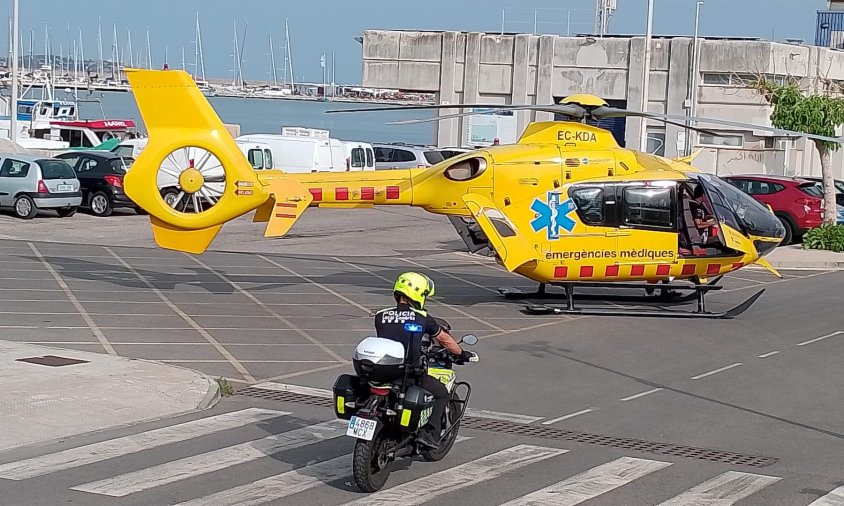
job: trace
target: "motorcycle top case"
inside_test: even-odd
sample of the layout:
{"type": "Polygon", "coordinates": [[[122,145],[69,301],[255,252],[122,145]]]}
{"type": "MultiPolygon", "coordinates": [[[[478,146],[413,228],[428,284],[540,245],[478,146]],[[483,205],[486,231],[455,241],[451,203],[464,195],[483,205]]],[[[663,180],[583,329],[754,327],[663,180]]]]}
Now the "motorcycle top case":
{"type": "Polygon", "coordinates": [[[342,374],[337,378],[333,387],[334,409],[336,418],[349,420],[355,414],[356,408],[346,406],[347,402],[357,402],[363,395],[367,387],[366,383],[358,376],[347,374],[342,374]]]}
{"type": "Polygon", "coordinates": [[[365,380],[376,383],[388,383],[402,378],[405,350],[401,343],[389,339],[374,337],[368,337],[359,343],[354,352],[353,363],[356,373],[365,380]]]}
{"type": "Polygon", "coordinates": [[[434,396],[428,391],[420,387],[414,385],[407,389],[402,411],[399,418],[399,426],[402,431],[413,432],[427,424],[432,412],[434,404],[434,396]]]}

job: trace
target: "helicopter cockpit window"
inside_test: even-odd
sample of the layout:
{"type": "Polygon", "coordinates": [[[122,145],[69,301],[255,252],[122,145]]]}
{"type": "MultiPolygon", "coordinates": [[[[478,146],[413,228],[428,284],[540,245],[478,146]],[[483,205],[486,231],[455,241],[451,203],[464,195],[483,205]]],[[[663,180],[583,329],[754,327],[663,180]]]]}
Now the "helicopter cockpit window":
{"type": "Polygon", "coordinates": [[[676,226],[676,214],[673,210],[673,189],[669,187],[638,187],[634,188],[625,188],[623,192],[623,224],[632,226],[649,228],[672,229],[676,226]]]}
{"type": "Polygon", "coordinates": [[[604,192],[602,188],[579,188],[572,191],[570,195],[576,206],[578,216],[584,224],[591,225],[599,225],[604,223],[604,192]]]}
{"type": "Polygon", "coordinates": [[[482,174],[486,168],[486,160],[483,158],[476,157],[459,161],[448,167],[444,172],[445,177],[454,181],[467,181],[475,178],[482,174]]]}

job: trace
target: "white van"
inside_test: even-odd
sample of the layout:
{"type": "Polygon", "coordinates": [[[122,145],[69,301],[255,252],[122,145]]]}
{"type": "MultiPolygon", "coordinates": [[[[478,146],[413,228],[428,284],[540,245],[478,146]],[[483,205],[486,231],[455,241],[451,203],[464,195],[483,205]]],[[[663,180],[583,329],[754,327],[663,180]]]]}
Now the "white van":
{"type": "MultiPolygon", "coordinates": [[[[346,148],[343,142],[333,138],[278,134],[248,134],[237,137],[237,141],[259,142],[269,145],[271,149],[275,168],[292,173],[302,173],[328,171],[346,171],[346,148]]],[[[289,134],[290,130],[285,129],[289,134]]]]}
{"type": "Polygon", "coordinates": [[[346,171],[371,170],[375,170],[375,161],[374,150],[371,144],[355,141],[343,141],[346,148],[346,171]]]}

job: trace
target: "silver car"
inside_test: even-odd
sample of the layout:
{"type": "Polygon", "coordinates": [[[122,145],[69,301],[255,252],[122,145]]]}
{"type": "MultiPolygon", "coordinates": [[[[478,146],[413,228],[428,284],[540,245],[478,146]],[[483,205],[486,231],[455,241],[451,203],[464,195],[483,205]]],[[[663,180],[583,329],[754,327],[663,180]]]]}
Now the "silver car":
{"type": "Polygon", "coordinates": [[[436,164],[444,160],[444,157],[436,147],[413,145],[398,142],[389,144],[377,143],[372,144],[375,155],[375,170],[392,169],[421,168],[426,168],[436,164]]]}
{"type": "Polygon", "coordinates": [[[62,217],[73,216],[81,203],[82,197],[79,181],[73,169],[66,161],[23,154],[0,154],[0,208],[11,208],[16,216],[26,219],[34,217],[39,209],[53,209],[62,217]]]}

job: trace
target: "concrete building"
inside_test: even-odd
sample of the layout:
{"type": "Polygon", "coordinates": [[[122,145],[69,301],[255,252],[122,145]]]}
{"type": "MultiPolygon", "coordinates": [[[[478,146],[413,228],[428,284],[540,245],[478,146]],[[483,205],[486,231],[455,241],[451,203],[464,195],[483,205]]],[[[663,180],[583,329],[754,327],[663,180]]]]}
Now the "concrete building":
{"type": "MultiPolygon", "coordinates": [[[[405,31],[366,31],[363,37],[363,86],[436,93],[440,103],[550,104],[576,93],[590,93],[601,96],[612,105],[640,111],[643,103],[644,37],[566,37],[551,35],[405,31]]],[[[761,74],[773,79],[800,78],[805,87],[820,91],[828,81],[844,84],[844,52],[800,43],[780,43],[753,39],[699,38],[699,65],[694,65],[694,43],[691,37],[653,37],[647,110],[686,116],[694,104],[696,115],[770,126],[771,107],[745,83],[761,74]],[[697,73],[697,86],[692,84],[697,73]]],[[[694,164],[705,171],[719,174],[754,173],[801,175],[820,174],[819,160],[812,141],[780,139],[764,131],[729,129],[708,125],[702,127],[728,134],[725,138],[687,133],[685,128],[649,121],[647,125],[648,150],[671,158],[700,147],[705,148],[694,164]]],[[[474,131],[489,115],[437,121],[433,137],[440,146],[476,145],[490,142],[489,135],[474,135],[474,131]]],[[[503,143],[513,141],[530,121],[553,119],[550,113],[521,111],[507,121],[499,121],[497,133],[503,143]]],[[[627,118],[602,124],[613,132],[621,145],[639,149],[642,119],[627,118]]],[[[842,151],[832,155],[837,177],[842,175],[842,151]]]]}

